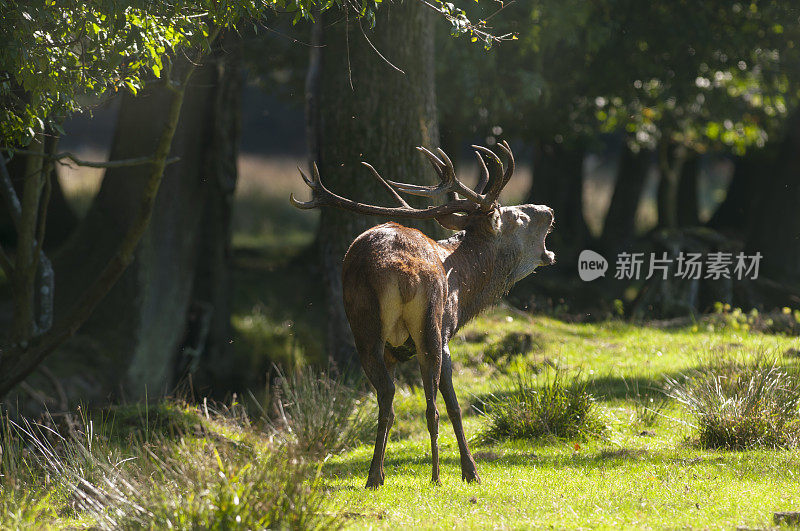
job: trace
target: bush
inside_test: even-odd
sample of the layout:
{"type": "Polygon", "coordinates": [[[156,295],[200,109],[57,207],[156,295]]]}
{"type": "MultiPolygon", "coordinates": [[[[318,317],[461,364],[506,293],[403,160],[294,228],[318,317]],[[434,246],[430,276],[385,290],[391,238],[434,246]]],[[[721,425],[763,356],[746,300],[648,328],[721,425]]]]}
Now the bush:
{"type": "Polygon", "coordinates": [[[314,456],[338,453],[374,437],[377,415],[363,393],[346,385],[342,379],[334,380],[309,368],[296,370],[288,378],[279,373],[277,386],[271,394],[276,418],[269,421],[276,433],[296,445],[301,452],[314,456]]]}
{"type": "Polygon", "coordinates": [[[484,413],[488,421],[488,426],[478,437],[479,443],[502,439],[585,438],[600,435],[606,428],[603,422],[598,417],[594,398],[587,390],[587,382],[578,375],[567,378],[562,370],[555,370],[551,373],[545,373],[545,382],[539,386],[522,376],[517,377],[514,389],[509,393],[493,395],[484,402],[484,413]]]}
{"type": "Polygon", "coordinates": [[[739,450],[760,447],[793,447],[800,442],[800,424],[798,416],[800,405],[800,380],[796,373],[778,364],[776,360],[762,356],[749,363],[725,361],[714,363],[698,370],[685,374],[681,380],[668,380],[669,394],[687,407],[696,419],[698,434],[697,442],[701,447],[739,450]]]}

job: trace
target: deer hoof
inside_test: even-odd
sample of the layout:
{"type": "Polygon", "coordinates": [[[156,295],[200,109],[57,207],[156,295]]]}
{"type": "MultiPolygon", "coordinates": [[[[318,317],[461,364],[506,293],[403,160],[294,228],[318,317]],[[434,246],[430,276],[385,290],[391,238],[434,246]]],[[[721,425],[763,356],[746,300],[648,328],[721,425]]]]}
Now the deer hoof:
{"type": "Polygon", "coordinates": [[[473,470],[473,471],[466,473],[462,473],[462,480],[468,483],[476,483],[480,485],[481,481],[477,471],[473,470]]]}

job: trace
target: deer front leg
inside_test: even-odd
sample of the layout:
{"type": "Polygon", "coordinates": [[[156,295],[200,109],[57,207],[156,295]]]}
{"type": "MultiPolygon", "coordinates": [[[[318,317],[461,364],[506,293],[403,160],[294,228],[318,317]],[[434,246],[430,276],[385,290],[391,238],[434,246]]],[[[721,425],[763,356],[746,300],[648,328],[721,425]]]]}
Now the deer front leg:
{"type": "Polygon", "coordinates": [[[480,483],[480,478],[478,474],[475,462],[468,447],[463,428],[461,411],[453,385],[452,380],[452,365],[450,353],[446,343],[443,348],[441,375],[439,385],[456,438],[459,447],[462,476],[462,480],[469,482],[475,482],[480,483]]]}

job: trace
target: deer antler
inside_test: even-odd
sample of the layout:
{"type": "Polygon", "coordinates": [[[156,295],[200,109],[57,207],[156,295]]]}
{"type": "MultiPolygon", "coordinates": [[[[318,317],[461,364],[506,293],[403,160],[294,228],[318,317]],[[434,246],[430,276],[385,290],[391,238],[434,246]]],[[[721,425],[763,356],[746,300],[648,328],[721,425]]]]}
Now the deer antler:
{"type": "Polygon", "coordinates": [[[487,148],[482,146],[472,145],[475,151],[482,168],[482,177],[479,185],[483,185],[480,189],[476,188],[481,193],[488,182],[488,189],[485,194],[481,196],[482,200],[482,206],[491,208],[494,204],[503,188],[507,185],[515,169],[515,161],[512,152],[508,144],[505,140],[497,145],[505,154],[508,159],[508,164],[504,171],[503,165],[499,158],[494,152],[487,148]],[[491,171],[487,166],[480,153],[487,155],[491,166],[491,171]]]}
{"type": "Polygon", "coordinates": [[[482,172],[478,183],[474,190],[466,186],[457,178],[452,161],[441,148],[436,148],[436,154],[423,147],[416,148],[425,155],[439,176],[440,184],[433,186],[416,185],[392,181],[383,178],[372,165],[362,162],[387,191],[398,201],[400,207],[388,207],[365,204],[342,197],[328,190],[322,182],[316,163],[313,164],[311,178],[298,167],[304,181],[312,190],[312,200],[304,202],[299,201],[290,194],[290,201],[296,208],[309,209],[324,206],[331,206],[363,214],[405,218],[426,219],[438,218],[450,214],[492,210],[496,205],[497,197],[512,175],[515,167],[513,155],[508,145],[504,140],[499,146],[509,158],[509,163],[504,173],[502,163],[497,155],[488,148],[480,146],[473,146],[482,172]],[[455,198],[442,205],[418,209],[411,206],[399,195],[398,191],[419,196],[434,198],[451,193],[460,194],[465,199],[455,198]],[[481,153],[488,156],[492,171],[487,166],[481,153]],[[488,183],[489,188],[485,195],[483,192],[488,183]]]}
{"type": "Polygon", "coordinates": [[[434,206],[418,209],[410,206],[397,192],[387,180],[383,179],[375,169],[367,163],[362,162],[371,172],[376,179],[391,193],[401,206],[397,207],[386,207],[366,204],[342,197],[328,190],[322,182],[316,163],[312,167],[312,177],[307,176],[298,166],[302,178],[312,191],[312,199],[308,201],[299,201],[291,193],[290,202],[296,207],[302,209],[310,209],[325,206],[330,206],[363,214],[391,217],[423,219],[432,219],[455,213],[467,213],[475,211],[478,205],[472,201],[461,199],[456,199],[439,206],[434,206]]]}
{"type": "Polygon", "coordinates": [[[425,186],[402,183],[388,180],[387,184],[403,192],[415,195],[434,198],[449,193],[457,193],[480,206],[481,210],[487,211],[493,209],[499,194],[509,181],[515,169],[515,163],[511,149],[508,143],[504,141],[498,145],[509,159],[508,165],[504,171],[502,163],[497,155],[486,147],[473,145],[481,170],[479,181],[474,189],[469,188],[457,179],[452,161],[441,148],[437,148],[437,155],[423,147],[417,147],[427,158],[439,176],[441,183],[436,186],[425,186]],[[482,153],[488,156],[492,170],[488,169],[482,153]],[[489,191],[483,193],[488,183],[489,191]]]}

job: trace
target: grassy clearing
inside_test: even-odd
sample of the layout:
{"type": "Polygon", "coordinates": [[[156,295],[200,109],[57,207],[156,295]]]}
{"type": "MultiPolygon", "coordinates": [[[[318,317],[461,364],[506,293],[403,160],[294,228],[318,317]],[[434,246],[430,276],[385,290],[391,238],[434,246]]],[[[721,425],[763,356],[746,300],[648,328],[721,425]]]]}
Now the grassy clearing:
{"type": "MultiPolygon", "coordinates": [[[[592,324],[570,324],[546,317],[531,318],[500,309],[482,316],[451,343],[467,436],[474,438],[493,425],[476,409],[488,399],[524,389],[555,389],[565,397],[570,389],[595,397],[591,406],[606,427],[600,439],[570,432],[556,438],[533,433],[511,440],[496,436],[472,443],[483,484],[462,484],[456,443],[441,401],[440,453],[442,486],[430,486],[430,451],[424,416],[424,393],[418,387],[400,386],[395,399],[396,415],[386,459],[386,485],[374,493],[363,488],[372,452],[371,431],[375,416],[371,401],[333,381],[306,373],[284,379],[277,401],[284,409],[283,417],[269,410],[273,424],[252,423],[240,408],[207,413],[204,408],[168,403],[150,409],[140,406],[114,409],[95,421],[93,435],[85,422],[77,422],[68,444],[53,438],[62,471],[40,458],[47,453],[18,435],[3,434],[4,455],[0,494],[3,527],[111,527],[148,525],[187,528],[222,526],[237,527],[467,528],[576,527],[726,528],[771,526],[773,512],[800,509],[800,449],[713,450],[696,446],[698,422],[692,412],[663,393],[669,382],[693,373],[718,374],[718,366],[758,366],[765,352],[772,353],[787,374],[797,365],[797,337],[763,334],[722,325],[713,329],[692,325],[675,329],[639,327],[616,321],[592,324]],[[481,354],[499,344],[519,344],[508,337],[523,338],[524,350],[500,368],[481,354]],[[562,381],[554,386],[554,367],[562,381]]],[[[552,414],[553,404],[542,406],[552,414]]]]}
{"type": "Polygon", "coordinates": [[[421,389],[403,387],[395,398],[396,419],[387,451],[386,483],[377,493],[362,489],[371,456],[371,444],[328,459],[323,469],[324,485],[347,518],[347,526],[355,528],[570,527],[732,528],[771,526],[773,511],[800,509],[800,453],[797,449],[707,450],[691,444],[698,437],[694,417],[676,401],[664,396],[667,380],[706,366],[709,359],[755,360],[767,350],[791,367],[796,363],[797,337],[754,333],[720,323],[711,328],[702,323],[673,329],[639,327],[616,321],[592,324],[569,324],[542,316],[534,319],[497,309],[468,326],[450,345],[457,367],[455,384],[464,410],[467,435],[474,437],[492,424],[473,409],[500,390],[513,391],[521,374],[540,387],[553,379],[548,367],[558,367],[568,377],[583,380],[608,428],[602,438],[571,437],[484,441],[472,446],[483,484],[469,486],[461,482],[457,445],[444,413],[440,430],[442,487],[429,486],[430,452],[424,417],[424,398],[421,389]],[[483,356],[484,350],[521,334],[529,334],[535,346],[500,369],[483,356]]]}

